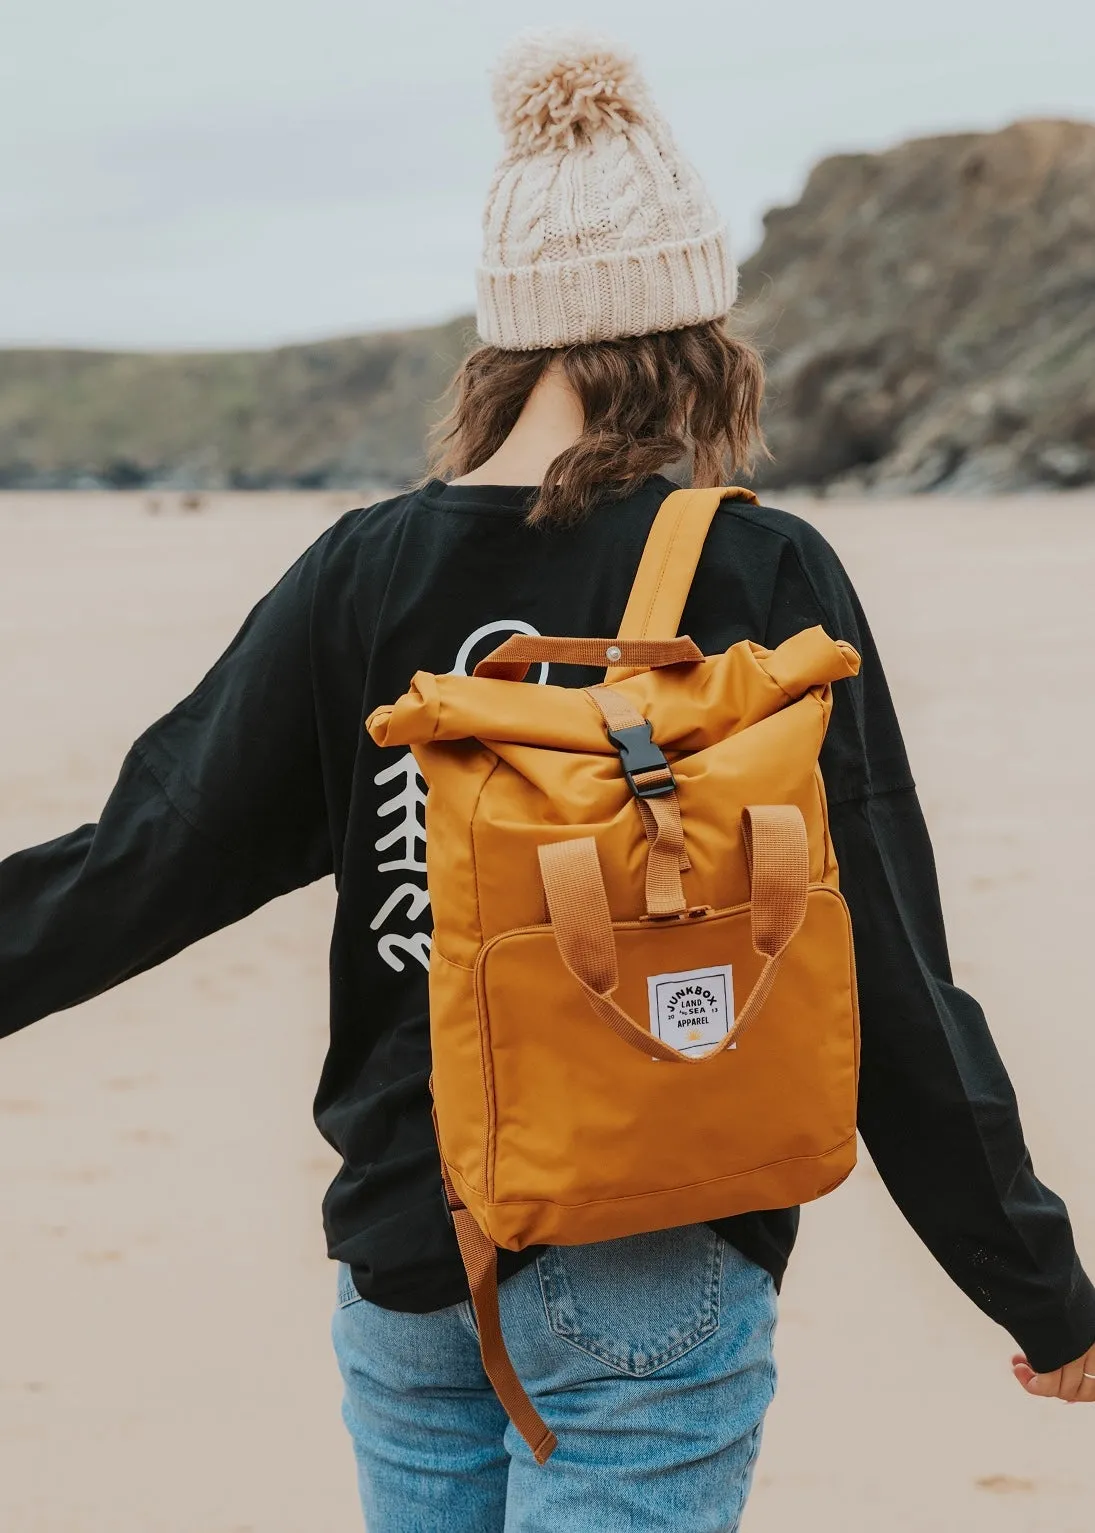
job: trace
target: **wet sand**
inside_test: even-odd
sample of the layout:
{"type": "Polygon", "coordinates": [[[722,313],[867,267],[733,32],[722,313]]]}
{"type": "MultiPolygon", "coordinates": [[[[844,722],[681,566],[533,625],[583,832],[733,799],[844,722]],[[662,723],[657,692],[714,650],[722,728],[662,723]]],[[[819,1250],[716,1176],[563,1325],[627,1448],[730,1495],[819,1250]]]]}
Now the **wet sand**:
{"type": "MultiPolygon", "coordinates": [[[[327,1339],[335,1271],[324,1257],[318,1203],[334,1166],[309,1117],[325,1039],[326,938],[333,900],[326,884],[287,898],[117,991],[0,1043],[0,1530],[21,1533],[347,1533],[358,1527],[351,1455],[339,1419],[339,1386],[327,1339]]],[[[1095,1046],[1092,1042],[1093,754],[1095,495],[999,501],[799,504],[837,546],[857,583],[887,666],[936,847],[957,979],[985,1003],[1018,1092],[1038,1171],[1068,1198],[1087,1263],[1095,1270],[1095,1046]]],[[[866,1160],[848,1185],[804,1214],[803,1235],[784,1289],[778,1349],[781,1378],[745,1526],[748,1533],[1082,1533],[1095,1506],[1094,1413],[1027,1399],[1009,1377],[1010,1340],[956,1291],[912,1235],[866,1160]]],[[[56,496],[0,495],[0,856],[95,818],[130,740],[200,679],[257,597],[352,498],[335,496],[207,496],[195,511],[173,496],[56,496]]]]}

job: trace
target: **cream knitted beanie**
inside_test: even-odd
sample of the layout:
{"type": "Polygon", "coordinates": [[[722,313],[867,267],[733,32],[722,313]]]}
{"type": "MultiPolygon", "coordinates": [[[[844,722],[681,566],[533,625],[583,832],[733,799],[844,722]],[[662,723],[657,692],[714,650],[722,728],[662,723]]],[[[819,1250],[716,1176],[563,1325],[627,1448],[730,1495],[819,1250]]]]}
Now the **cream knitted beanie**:
{"type": "Polygon", "coordinates": [[[521,33],[499,61],[493,77],[493,101],[507,147],[491,184],[484,216],[484,251],[477,277],[479,333],[483,341],[512,351],[554,347],[669,330],[724,317],[735,302],[737,278],[722,224],[697,173],[680,154],[631,57],[596,34],[574,31],[521,33]]]}

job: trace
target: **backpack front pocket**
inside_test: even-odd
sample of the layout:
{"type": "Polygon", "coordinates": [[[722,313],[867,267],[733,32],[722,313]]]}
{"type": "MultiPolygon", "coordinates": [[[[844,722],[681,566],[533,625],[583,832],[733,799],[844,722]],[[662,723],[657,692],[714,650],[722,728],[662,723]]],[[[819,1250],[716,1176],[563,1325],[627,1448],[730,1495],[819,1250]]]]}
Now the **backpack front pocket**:
{"type": "MultiPolygon", "coordinates": [[[[621,1040],[594,1011],[562,960],[550,925],[503,934],[484,948],[475,972],[479,1022],[494,1071],[488,1104],[492,1151],[486,1173],[491,1236],[500,1245],[568,1244],[716,1218],[759,1207],[788,1206],[812,1198],[846,1174],[854,1157],[858,1030],[849,918],[842,897],[824,885],[809,891],[806,917],[762,1011],[733,1050],[676,1061],[648,1057],[621,1040]]],[[[616,1000],[644,1028],[651,1018],[651,976],[727,969],[740,996],[749,993],[764,961],[752,948],[748,905],[687,922],[614,924],[620,976],[616,1000]]]]}

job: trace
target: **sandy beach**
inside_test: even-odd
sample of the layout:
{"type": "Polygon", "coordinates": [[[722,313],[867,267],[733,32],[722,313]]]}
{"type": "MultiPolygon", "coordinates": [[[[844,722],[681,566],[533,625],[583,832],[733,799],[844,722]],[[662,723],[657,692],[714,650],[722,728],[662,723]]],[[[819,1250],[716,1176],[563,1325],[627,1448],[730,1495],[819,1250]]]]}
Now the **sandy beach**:
{"type": "MultiPolygon", "coordinates": [[[[334,893],[327,883],[280,901],[121,989],[0,1043],[0,1522],[3,1533],[352,1533],[361,1526],[328,1335],[335,1271],[324,1255],[318,1203],[335,1166],[309,1115],[326,1039],[326,944],[334,893]]],[[[1092,794],[1094,653],[1089,626],[1095,577],[1095,496],[791,504],[827,533],[856,580],[890,677],[937,852],[957,980],[983,1001],[1015,1083],[1038,1173],[1067,1197],[1089,1267],[1095,1271],[1095,1046],[1092,1037],[1095,799],[1092,794]]],[[[1094,1413],[1025,1398],[1010,1376],[1011,1341],[951,1285],[905,1224],[866,1158],[845,1188],[809,1211],[784,1290],[777,1350],[781,1374],[745,1530],[758,1533],[1087,1533],[1095,1504],[1094,1413]]],[[[195,510],[173,496],[0,495],[0,856],[96,818],[130,740],[195,685],[260,595],[352,500],[350,496],[205,496],[195,510]]]]}

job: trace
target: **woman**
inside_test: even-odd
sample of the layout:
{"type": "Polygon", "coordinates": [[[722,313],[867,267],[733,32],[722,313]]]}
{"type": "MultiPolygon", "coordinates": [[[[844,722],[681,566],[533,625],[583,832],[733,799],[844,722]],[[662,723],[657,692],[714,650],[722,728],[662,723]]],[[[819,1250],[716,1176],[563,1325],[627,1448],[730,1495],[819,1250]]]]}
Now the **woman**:
{"type": "MultiPolygon", "coordinates": [[[[760,1211],[701,1226],[583,1247],[500,1254],[503,1322],[523,1382],[564,1446],[540,1469],[508,1423],[482,1372],[463,1271],[444,1201],[430,1116],[426,969],[430,947],[420,783],[411,756],[378,750],[361,728],[366,714],[399,695],[416,669],[467,672],[508,633],[615,633],[651,520],[672,485],[660,472],[691,453],[695,484],[716,484],[755,444],[763,377],[756,354],[724,331],[736,282],[719,220],[627,58],[584,36],[523,37],[499,65],[494,96],[508,145],[489,194],[478,296],[482,347],[463,366],[436,476],[411,493],[345,517],[313,545],[258,607],[198,690],[136,741],[99,822],[0,862],[0,1031],[7,1033],[107,989],[287,891],[334,872],[339,892],[331,955],[331,1042],[316,1101],[317,1124],[344,1162],[324,1204],[329,1254],[340,1262],[335,1332],[369,1533],[651,1529],[726,1530],[738,1527],[775,1379],[772,1344],[778,1290],[795,1237],[797,1210],[760,1211]]],[[[855,930],[863,1033],[860,1129],[892,1196],[948,1273],[1024,1349],[1012,1366],[1030,1393],[1095,1402],[1095,1291],[1078,1263],[1065,1206],[1033,1176],[1010,1086],[977,1003],[951,983],[931,851],[881,667],[856,597],[835,555],[808,525],[780,512],[728,501],[716,516],[681,627],[709,654],[747,638],[769,646],[818,623],[863,655],[859,680],[840,684],[823,759],[833,837],[855,930]]]]}

